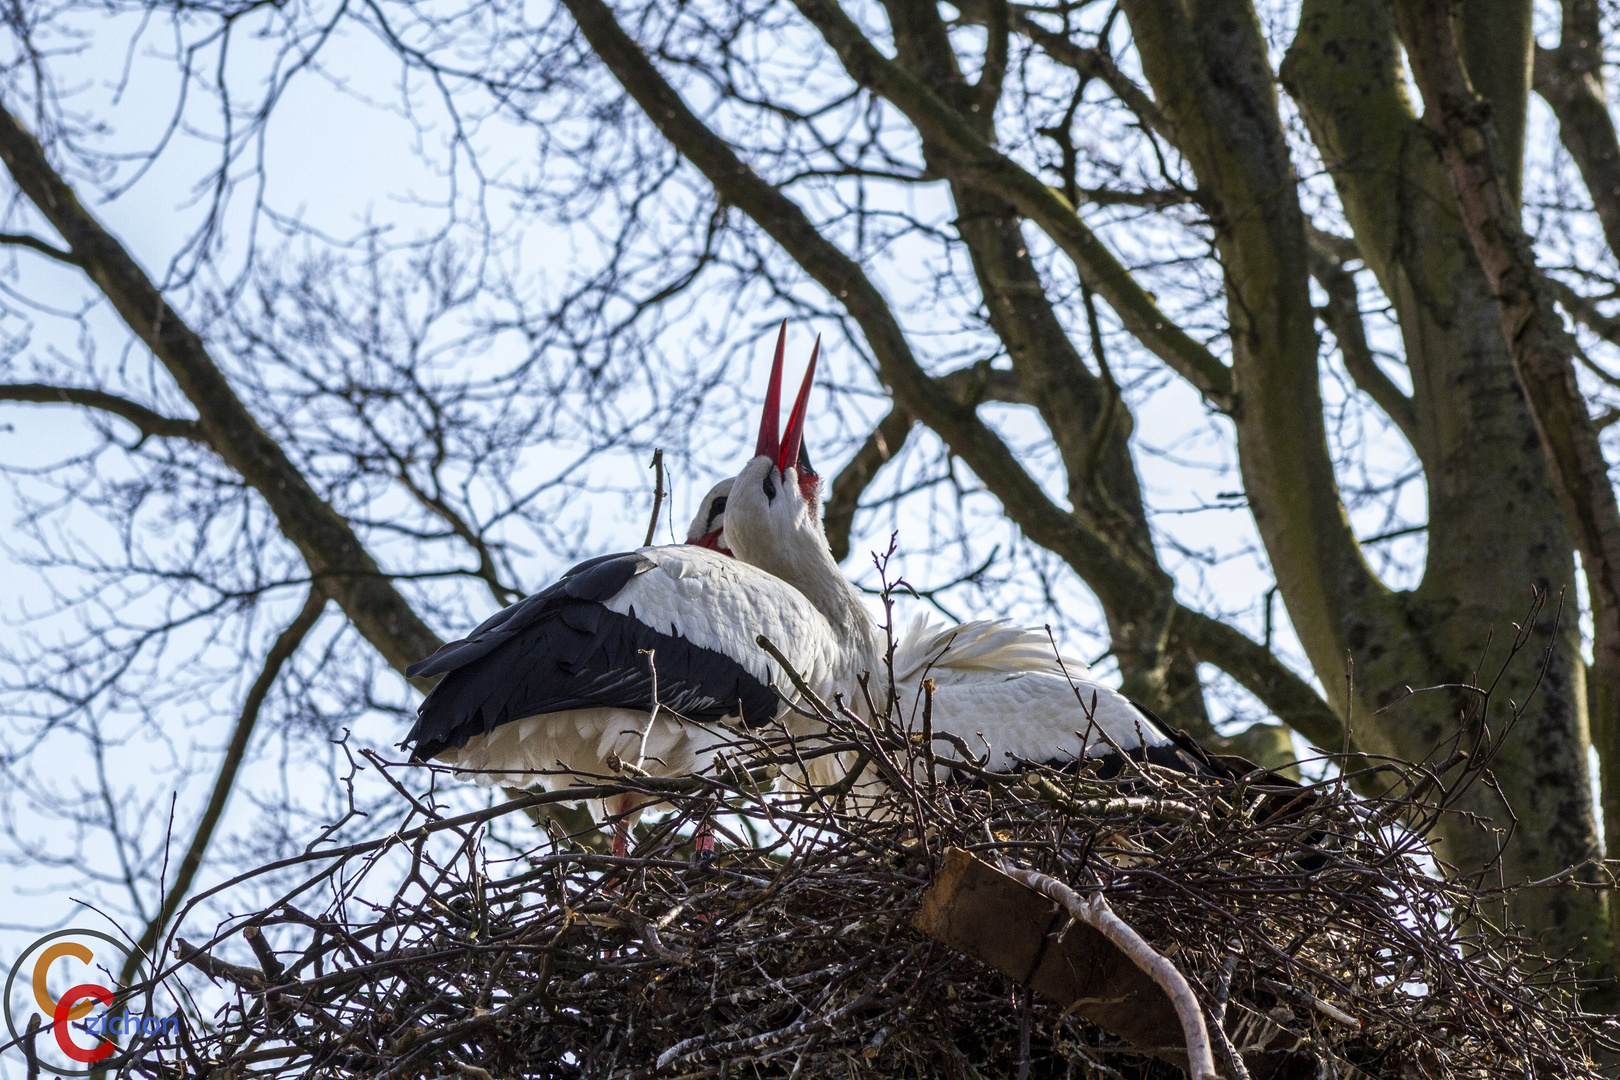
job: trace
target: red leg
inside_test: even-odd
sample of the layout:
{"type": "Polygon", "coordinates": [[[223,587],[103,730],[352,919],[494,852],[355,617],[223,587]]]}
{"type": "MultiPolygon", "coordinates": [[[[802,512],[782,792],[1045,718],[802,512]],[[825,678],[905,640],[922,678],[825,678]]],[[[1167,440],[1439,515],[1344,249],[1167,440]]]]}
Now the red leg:
{"type": "Polygon", "coordinates": [[[715,843],[712,826],[706,819],[694,833],[694,845],[695,853],[699,859],[713,855],[715,843]]]}
{"type": "MultiPolygon", "coordinates": [[[[612,855],[617,858],[628,857],[632,828],[641,815],[636,810],[636,798],[632,794],[608,800],[606,808],[609,814],[617,816],[613,832],[612,855]]],[[[607,892],[614,893],[618,891],[619,879],[615,870],[604,882],[604,887],[607,892]]]]}

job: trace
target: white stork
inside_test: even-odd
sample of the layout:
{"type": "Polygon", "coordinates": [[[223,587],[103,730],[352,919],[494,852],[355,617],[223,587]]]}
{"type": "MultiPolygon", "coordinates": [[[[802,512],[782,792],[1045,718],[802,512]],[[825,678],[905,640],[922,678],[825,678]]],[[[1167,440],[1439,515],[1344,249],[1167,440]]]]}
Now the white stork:
{"type": "MultiPolygon", "coordinates": [[[[1045,632],[999,620],[944,626],[917,619],[897,642],[893,671],[899,700],[914,715],[923,678],[934,681],[931,712],[933,732],[953,735],[979,751],[989,748],[988,769],[1011,772],[1027,761],[1063,767],[1086,757],[1116,756],[1119,751],[1184,771],[1204,771],[1199,748],[1177,732],[1175,738],[1118,691],[1095,680],[1082,660],[1059,657],[1045,632]]],[[[732,481],[713,490],[689,533],[794,585],[826,617],[837,640],[871,670],[877,670],[886,642],[859,591],[843,574],[832,556],[820,517],[820,481],[803,446],[802,429],[819,349],[819,337],[790,417],[787,436],[799,446],[795,456],[755,456],[732,481]]],[[[767,392],[767,410],[780,393],[774,384],[767,392]]]]}
{"type": "MultiPolygon", "coordinates": [[[[612,757],[656,775],[687,775],[703,771],[732,736],[727,728],[755,728],[776,719],[787,708],[771,684],[783,681],[755,636],[768,635],[813,690],[829,696],[871,665],[864,655],[852,653],[803,594],[767,572],[704,546],[677,545],[603,556],[581,563],[545,589],[508,607],[406,671],[409,677],[443,676],[419,706],[417,721],[403,742],[415,761],[438,759],[485,785],[539,786],[555,791],[608,775],[612,757]]],[[[780,440],[773,401],[755,452],[775,468],[799,454],[797,440],[780,440]]],[[[637,795],[591,805],[593,817],[618,816],[613,852],[624,855],[637,795]]],[[[783,342],[778,340],[773,385],[779,385],[783,342]]],[[[795,719],[788,726],[803,733],[805,724],[795,719]]]]}

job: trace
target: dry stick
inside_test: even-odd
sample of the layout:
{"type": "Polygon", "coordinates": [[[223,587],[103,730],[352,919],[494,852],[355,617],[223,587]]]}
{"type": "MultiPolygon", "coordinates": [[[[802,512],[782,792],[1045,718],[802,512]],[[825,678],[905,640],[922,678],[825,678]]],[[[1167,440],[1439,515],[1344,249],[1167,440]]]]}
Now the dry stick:
{"type": "Polygon", "coordinates": [[[30,1017],[22,1040],[22,1044],[27,1064],[27,1080],[38,1080],[40,1073],[40,1065],[37,1054],[36,1039],[42,1024],[39,1013],[33,1013],[30,1017]]]}
{"type": "Polygon", "coordinates": [[[655,448],[650,468],[656,472],[654,502],[643,546],[652,546],[659,519],[661,506],[665,498],[663,457],[662,448],[655,448]]]}
{"type": "MultiPolygon", "coordinates": [[[[645,725],[641,732],[635,766],[638,773],[645,773],[644,765],[648,741],[660,710],[660,704],[658,690],[658,677],[656,667],[656,649],[639,650],[647,655],[651,681],[652,705],[645,725]]],[[[656,524],[656,507],[653,525],[656,524]]]]}
{"type": "Polygon", "coordinates": [[[1170,999],[1182,1024],[1187,1049],[1189,1074],[1193,1080],[1217,1080],[1209,1035],[1201,1007],[1185,978],[1170,960],[1155,950],[1133,929],[1113,912],[1100,892],[1084,898],[1055,877],[1005,863],[1000,867],[1006,874],[1055,901],[1072,917],[1099,931],[1143,971],[1148,974],[1170,999]]]}
{"type": "Polygon", "coordinates": [[[937,780],[935,774],[936,760],[933,748],[933,732],[932,713],[933,697],[936,687],[933,679],[924,679],[921,686],[924,692],[923,719],[923,745],[922,750],[926,771],[928,787],[932,795],[936,790],[937,780]]]}
{"type": "Polygon", "coordinates": [[[826,721],[833,721],[836,715],[833,709],[818,695],[810,688],[805,680],[793,667],[786,657],[765,634],[756,635],[756,643],[770,655],[782,668],[795,688],[826,721]]]}
{"type": "Polygon", "coordinates": [[[1024,777],[1025,784],[1043,801],[1069,814],[1094,818],[1115,814],[1127,813],[1165,818],[1173,821],[1184,822],[1203,817],[1190,803],[1157,797],[1139,796],[1076,799],[1045,777],[1034,773],[1024,777]]]}
{"type": "Polygon", "coordinates": [[[1217,1041],[1232,1072],[1235,1080],[1251,1080],[1251,1075],[1248,1071],[1241,1054],[1231,1040],[1217,1017],[1213,1028],[1217,1041]]]}

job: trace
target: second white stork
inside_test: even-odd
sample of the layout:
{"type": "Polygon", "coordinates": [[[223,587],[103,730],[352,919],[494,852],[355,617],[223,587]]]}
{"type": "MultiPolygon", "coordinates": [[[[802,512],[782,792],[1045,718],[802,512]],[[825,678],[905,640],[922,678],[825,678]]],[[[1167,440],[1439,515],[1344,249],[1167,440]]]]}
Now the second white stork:
{"type": "MultiPolygon", "coordinates": [[[[923,678],[934,681],[931,712],[934,733],[954,736],[981,754],[988,749],[988,769],[1009,772],[1028,762],[1064,767],[1082,759],[1127,754],[1184,771],[1202,771],[1205,765],[1191,741],[1171,734],[1119,692],[1094,679],[1084,662],[1059,656],[1045,632],[1000,621],[979,621],[948,627],[917,620],[895,645],[894,674],[897,697],[914,714],[923,678]]],[[[751,563],[792,584],[827,618],[837,639],[870,670],[876,669],[884,647],[883,635],[858,590],[843,574],[832,555],[820,518],[821,482],[804,448],[803,429],[819,348],[819,338],[783,436],[797,444],[799,453],[785,460],[756,455],[726,489],[724,502],[706,504],[700,535],[724,540],[737,559],[751,563]]],[[[767,392],[767,410],[780,391],[774,384],[767,392]]]]}

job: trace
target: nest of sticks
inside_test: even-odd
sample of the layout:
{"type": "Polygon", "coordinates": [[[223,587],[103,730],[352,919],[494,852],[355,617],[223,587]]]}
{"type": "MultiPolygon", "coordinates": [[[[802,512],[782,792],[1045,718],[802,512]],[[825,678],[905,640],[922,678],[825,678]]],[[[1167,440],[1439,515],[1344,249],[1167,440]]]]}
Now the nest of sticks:
{"type": "MultiPolygon", "coordinates": [[[[281,900],[185,940],[175,934],[155,985],[190,984],[179,1032],[148,1037],[105,1064],[141,1076],[432,1078],[785,1076],[1180,1076],[1177,1065],[1090,1022],[1085,1002],[1057,1003],[917,928],[916,919],[948,853],[1009,869],[1029,884],[1114,917],[1189,988],[1211,1044],[1215,1073],[1225,1076],[1593,1076],[1614,1041],[1606,1020],[1580,1012],[1574,973],[1500,928],[1505,894],[1476,877],[1439,873],[1425,840],[1463,786],[1480,781],[1483,754],[1457,754],[1440,770],[1348,759],[1336,779],[1298,789],[1265,772],[1202,778],[1134,764],[1112,777],[1033,766],[1016,776],[988,774],[964,745],[938,759],[919,736],[892,723],[868,724],[836,704],[826,708],[827,735],[794,740],[778,729],[738,737],[735,753],[709,776],[659,780],[626,768],[574,797],[637,792],[656,802],[626,859],[603,854],[599,830],[570,833],[540,813],[563,795],[537,792],[476,812],[444,816],[421,767],[386,767],[412,817],[390,836],[276,863],[281,900]],[[829,753],[860,763],[860,780],[811,790],[780,785],[829,753]],[[690,836],[706,820],[720,836],[713,859],[694,861],[690,836]]],[[[1064,926],[1022,925],[1012,909],[985,929],[1057,938],[1064,926]]]]}

